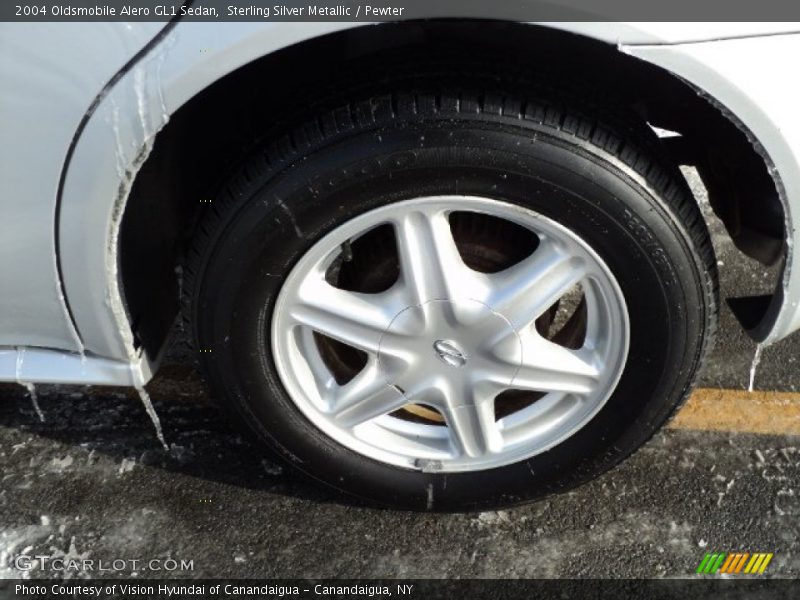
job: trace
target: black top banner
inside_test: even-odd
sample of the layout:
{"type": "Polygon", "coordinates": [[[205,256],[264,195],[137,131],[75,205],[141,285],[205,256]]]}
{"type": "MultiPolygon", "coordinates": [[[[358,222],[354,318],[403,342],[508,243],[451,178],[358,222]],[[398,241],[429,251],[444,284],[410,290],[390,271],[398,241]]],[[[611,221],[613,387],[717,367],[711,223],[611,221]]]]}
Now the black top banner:
{"type": "Polygon", "coordinates": [[[0,4],[0,22],[168,21],[174,19],[211,22],[317,22],[322,21],[345,22],[373,22],[444,18],[462,18],[549,22],[564,21],[647,21],[740,22],[744,21],[775,22],[800,21],[800,3],[796,0],[661,0],[345,0],[332,1],[318,0],[271,2],[260,0],[140,0],[132,1],[106,0],[3,0],[0,4]]]}

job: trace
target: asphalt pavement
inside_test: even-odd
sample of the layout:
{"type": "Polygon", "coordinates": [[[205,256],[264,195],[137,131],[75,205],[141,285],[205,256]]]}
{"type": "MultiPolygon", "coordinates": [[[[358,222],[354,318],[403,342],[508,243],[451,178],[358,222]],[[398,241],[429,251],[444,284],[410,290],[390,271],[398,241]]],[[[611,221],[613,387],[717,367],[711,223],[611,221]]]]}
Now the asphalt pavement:
{"type": "MultiPolygon", "coordinates": [[[[171,451],[162,450],[136,393],[124,389],[39,386],[38,402],[45,419],[41,422],[25,388],[15,384],[0,384],[0,577],[126,576],[156,577],[680,577],[691,576],[707,551],[757,551],[775,553],[765,576],[796,578],[800,573],[800,437],[793,435],[752,434],[745,431],[665,430],[619,467],[575,491],[516,509],[469,514],[421,514],[371,508],[322,488],[274,462],[261,448],[242,438],[223,421],[179,347],[149,387],[171,451]],[[121,566],[107,571],[68,573],[28,567],[19,557],[38,555],[85,559],[121,566]]],[[[704,388],[746,389],[755,348],[723,305],[721,335],[698,383],[704,388]]],[[[739,255],[716,222],[711,228],[721,268],[723,297],[768,290],[777,273],[739,255]]],[[[793,392],[800,386],[800,336],[796,335],[766,350],[755,378],[756,390],[793,392]]]]}

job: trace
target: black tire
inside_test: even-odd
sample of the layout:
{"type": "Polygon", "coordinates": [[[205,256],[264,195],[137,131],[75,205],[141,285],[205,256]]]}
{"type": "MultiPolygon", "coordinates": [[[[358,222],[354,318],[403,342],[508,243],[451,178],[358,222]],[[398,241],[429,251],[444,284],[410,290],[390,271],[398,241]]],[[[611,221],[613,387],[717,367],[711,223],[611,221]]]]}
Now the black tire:
{"type": "Polygon", "coordinates": [[[402,91],[352,102],[324,112],[277,137],[233,176],[206,216],[187,265],[186,301],[202,362],[219,401],[289,463],[314,478],[347,493],[382,504],[418,510],[474,510],[529,501],[576,486],[603,473],[648,440],[687,396],[695,373],[713,338],[717,309],[716,265],[705,223],[677,167],[664,157],[652,132],[632,116],[598,116],[610,111],[534,96],[526,98],[480,90],[449,93],[402,91]],[[268,338],[271,310],[286,273],[314,242],[342,222],[377,206],[403,199],[434,194],[461,194],[493,197],[526,206],[563,224],[588,242],[610,267],[625,294],[632,329],[628,362],[613,396],[589,423],[565,442],[528,460],[487,471],[441,474],[401,469],[368,459],[328,439],[302,415],[285,391],[272,362],[268,338]]]}

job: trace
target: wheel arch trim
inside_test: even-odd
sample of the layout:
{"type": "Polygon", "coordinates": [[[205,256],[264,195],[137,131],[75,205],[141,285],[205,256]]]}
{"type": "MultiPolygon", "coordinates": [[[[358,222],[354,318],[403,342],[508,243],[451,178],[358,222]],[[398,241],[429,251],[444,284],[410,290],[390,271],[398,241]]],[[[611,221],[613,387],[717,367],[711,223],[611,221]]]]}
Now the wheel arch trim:
{"type": "Polygon", "coordinates": [[[695,87],[698,93],[711,101],[743,132],[766,164],[784,210],[785,256],[783,271],[763,319],[747,332],[760,344],[769,345],[800,329],[800,272],[795,268],[794,251],[800,241],[800,231],[795,223],[800,213],[800,119],[795,108],[800,97],[800,81],[789,77],[777,77],[762,66],[783,53],[800,51],[800,34],[787,35],[670,45],[621,46],[622,51],[657,65],[683,78],[695,87]]]}

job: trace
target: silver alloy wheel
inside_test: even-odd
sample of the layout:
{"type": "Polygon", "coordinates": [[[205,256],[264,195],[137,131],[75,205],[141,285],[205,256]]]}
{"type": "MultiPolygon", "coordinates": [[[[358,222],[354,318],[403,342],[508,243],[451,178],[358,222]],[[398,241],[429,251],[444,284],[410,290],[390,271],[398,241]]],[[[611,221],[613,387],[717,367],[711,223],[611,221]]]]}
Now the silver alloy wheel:
{"type": "Polygon", "coordinates": [[[314,425],[340,444],[371,459],[410,469],[451,472],[483,470],[511,464],[541,453],[576,433],[601,409],[617,385],[627,359],[630,325],[623,293],[604,261],[577,235],[552,220],[527,209],[485,197],[435,196],[397,202],[365,213],[336,228],[314,245],[291,270],[278,296],[272,318],[272,350],[277,371],[292,401],[314,425]],[[497,273],[478,272],[465,265],[451,230],[451,213],[477,213],[512,222],[536,234],[539,243],[530,255],[497,273]],[[356,239],[384,224],[393,228],[399,263],[399,278],[388,290],[376,293],[349,291],[328,283],[328,271],[356,239]],[[578,285],[585,303],[585,322],[581,347],[569,348],[540,334],[535,323],[578,285]],[[365,365],[348,381],[339,383],[323,356],[317,339],[320,334],[365,354],[365,365]],[[495,399],[511,389],[538,393],[536,400],[507,414],[498,414],[495,399]],[[443,423],[401,417],[400,411],[411,404],[443,417],[443,423]]]}

